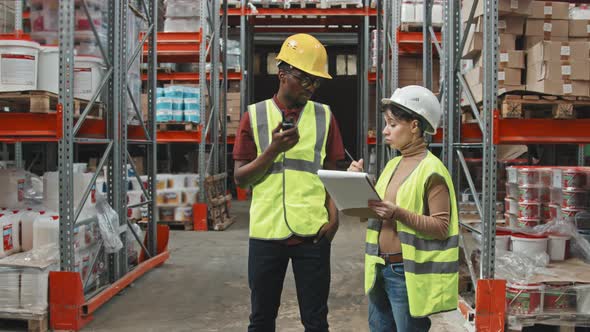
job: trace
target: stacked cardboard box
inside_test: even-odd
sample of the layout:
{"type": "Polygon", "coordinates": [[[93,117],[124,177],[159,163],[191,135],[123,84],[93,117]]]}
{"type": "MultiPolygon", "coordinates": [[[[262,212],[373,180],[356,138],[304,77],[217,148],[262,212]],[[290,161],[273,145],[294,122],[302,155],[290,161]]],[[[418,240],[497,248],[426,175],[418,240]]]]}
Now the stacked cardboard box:
{"type": "Polygon", "coordinates": [[[227,135],[229,136],[236,135],[239,126],[240,118],[240,107],[241,109],[240,99],[241,97],[239,83],[237,82],[231,82],[228,89],[227,98],[227,135]]]}
{"type": "Polygon", "coordinates": [[[542,41],[528,49],[527,68],[527,74],[526,78],[528,91],[557,95],[588,96],[590,92],[590,62],[589,57],[590,47],[590,43],[586,42],[576,42],[542,41]]]}
{"type": "MultiPolygon", "coordinates": [[[[582,7],[570,8],[568,3],[545,1],[500,0],[498,5],[500,14],[498,23],[499,33],[498,47],[499,53],[498,82],[498,95],[515,90],[522,90],[564,96],[588,96],[590,89],[589,61],[590,11],[582,7]]],[[[483,46],[483,9],[481,1],[475,11],[473,26],[463,55],[464,61],[463,66],[466,80],[477,103],[482,101],[483,62],[481,58],[483,46]]],[[[468,19],[473,0],[464,0],[462,11],[464,20],[468,19]]],[[[463,105],[468,104],[465,98],[463,105]]]]}
{"type": "Polygon", "coordinates": [[[570,9],[569,3],[538,1],[534,1],[532,5],[532,16],[527,20],[525,32],[525,46],[527,50],[527,63],[526,86],[527,91],[557,95],[570,96],[587,96],[590,92],[590,45],[586,39],[590,33],[588,21],[580,18],[585,18],[584,11],[574,8],[570,9]]]}
{"type": "Polygon", "coordinates": [[[576,7],[570,8],[570,17],[568,32],[571,41],[590,41],[590,8],[586,5],[581,5],[576,7]]]}
{"type": "Polygon", "coordinates": [[[533,1],[531,7],[531,16],[526,20],[525,37],[526,35],[525,46],[527,49],[535,45],[541,41],[567,41],[569,36],[569,3],[560,2],[533,1]]]}
{"type": "MultiPolygon", "coordinates": [[[[498,72],[498,94],[518,90],[525,90],[522,79],[525,66],[525,53],[519,40],[523,34],[526,20],[532,13],[532,0],[500,0],[498,4],[499,15],[498,24],[499,35],[498,46],[499,55],[498,72]]],[[[474,14],[474,25],[471,29],[467,44],[464,50],[463,58],[468,59],[463,65],[466,80],[477,104],[483,100],[483,62],[482,55],[484,34],[483,19],[483,2],[479,1],[474,14]]],[[[466,24],[474,0],[463,0],[462,16],[466,24]]],[[[462,104],[467,105],[467,100],[463,99],[462,104]]]]}
{"type": "MultiPolygon", "coordinates": [[[[423,85],[423,61],[421,57],[411,56],[399,56],[399,61],[398,84],[400,88],[408,85],[423,85]]],[[[439,61],[432,61],[432,76],[433,86],[432,90],[436,93],[439,89],[440,68],[439,61]]]]}

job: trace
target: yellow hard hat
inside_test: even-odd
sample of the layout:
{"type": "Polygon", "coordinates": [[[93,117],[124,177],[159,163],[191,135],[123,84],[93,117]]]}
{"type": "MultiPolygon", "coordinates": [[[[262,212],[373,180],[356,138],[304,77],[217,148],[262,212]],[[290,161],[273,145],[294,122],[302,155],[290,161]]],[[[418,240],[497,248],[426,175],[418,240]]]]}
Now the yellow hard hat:
{"type": "Polygon", "coordinates": [[[299,33],[288,37],[284,42],[276,59],[277,60],[285,62],[294,67],[312,75],[323,78],[332,79],[332,78],[327,71],[327,52],[323,45],[314,37],[308,34],[299,33]]]}

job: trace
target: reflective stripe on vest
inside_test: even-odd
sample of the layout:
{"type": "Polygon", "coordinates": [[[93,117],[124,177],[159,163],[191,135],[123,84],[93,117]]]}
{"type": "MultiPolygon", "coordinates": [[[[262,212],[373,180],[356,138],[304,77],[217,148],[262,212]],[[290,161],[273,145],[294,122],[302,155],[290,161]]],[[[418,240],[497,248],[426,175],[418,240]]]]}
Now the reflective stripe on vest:
{"type": "MultiPolygon", "coordinates": [[[[448,172],[440,160],[429,152],[425,158],[404,182],[400,185],[396,199],[396,204],[400,207],[415,213],[423,213],[424,209],[425,186],[432,175],[437,174],[443,178],[449,190],[451,206],[450,220],[447,239],[442,240],[433,239],[414,230],[397,221],[397,229],[402,248],[402,253],[410,311],[412,317],[421,317],[436,313],[455,309],[458,301],[458,245],[459,235],[457,206],[453,184],[448,172]]],[[[385,264],[377,259],[379,252],[378,238],[382,224],[381,220],[373,219],[368,222],[365,258],[365,289],[367,293],[371,291],[375,281],[378,264],[385,264]]],[[[377,193],[383,197],[392,176],[402,157],[398,157],[390,161],[386,166],[376,186],[377,193]]]]}
{"type": "MultiPolygon", "coordinates": [[[[253,197],[250,212],[250,237],[262,239],[284,239],[294,234],[302,236],[314,236],[321,226],[328,222],[327,211],[325,207],[325,190],[316,172],[321,169],[326,155],[326,144],[329,127],[330,112],[328,106],[312,102],[308,102],[302,111],[297,124],[300,138],[298,143],[290,150],[278,156],[273,162],[262,181],[253,186],[253,197]]],[[[269,146],[272,140],[272,131],[282,120],[281,112],[271,99],[249,106],[250,118],[258,155],[262,154],[269,146]]]]}

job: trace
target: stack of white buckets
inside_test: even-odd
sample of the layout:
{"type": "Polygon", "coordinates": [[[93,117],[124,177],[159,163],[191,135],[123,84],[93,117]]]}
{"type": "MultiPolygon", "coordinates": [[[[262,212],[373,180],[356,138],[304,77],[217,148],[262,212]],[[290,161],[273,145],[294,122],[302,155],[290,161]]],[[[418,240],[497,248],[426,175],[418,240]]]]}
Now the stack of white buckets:
{"type": "MultiPolygon", "coordinates": [[[[15,91],[40,90],[57,94],[59,90],[59,48],[55,46],[42,46],[35,42],[24,40],[0,40],[0,92],[15,91]]],[[[102,59],[95,56],[75,56],[74,75],[74,97],[89,100],[98,88],[104,74],[104,67],[102,59]]]]}

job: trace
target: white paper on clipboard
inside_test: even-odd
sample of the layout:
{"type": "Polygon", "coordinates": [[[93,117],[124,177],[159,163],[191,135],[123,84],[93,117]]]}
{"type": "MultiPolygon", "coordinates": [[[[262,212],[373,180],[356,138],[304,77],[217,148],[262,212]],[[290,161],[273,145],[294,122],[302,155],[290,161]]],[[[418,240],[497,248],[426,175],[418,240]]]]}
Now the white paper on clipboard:
{"type": "Polygon", "coordinates": [[[368,200],[381,200],[372,183],[367,173],[324,170],[319,170],[318,175],[323,183],[339,211],[346,215],[360,217],[372,218],[377,217],[373,211],[368,208],[368,200]]]}

